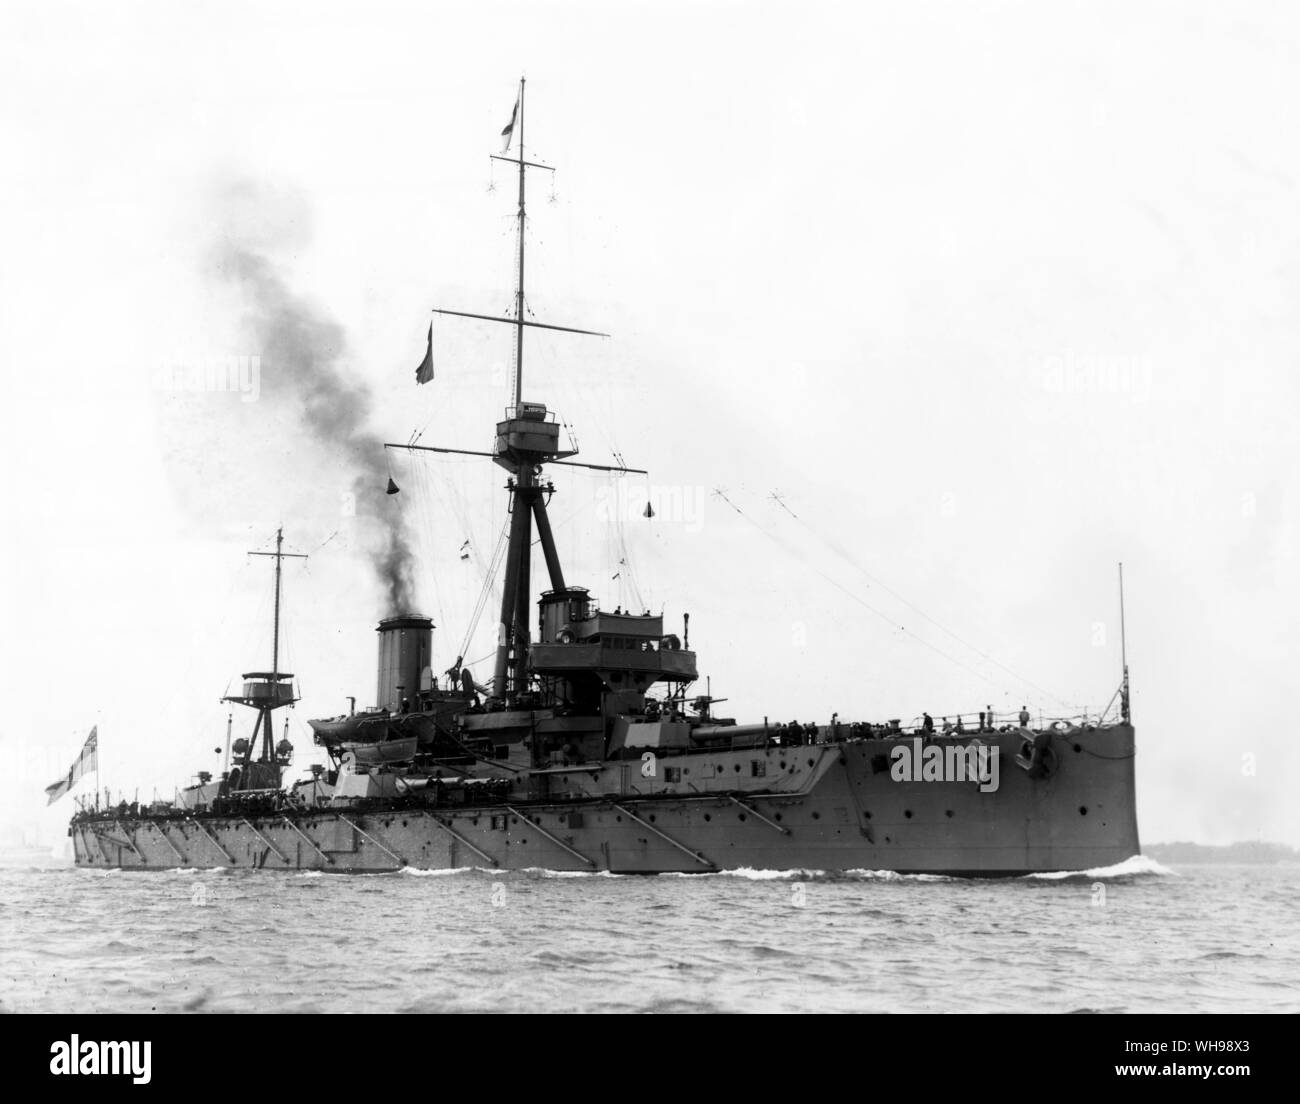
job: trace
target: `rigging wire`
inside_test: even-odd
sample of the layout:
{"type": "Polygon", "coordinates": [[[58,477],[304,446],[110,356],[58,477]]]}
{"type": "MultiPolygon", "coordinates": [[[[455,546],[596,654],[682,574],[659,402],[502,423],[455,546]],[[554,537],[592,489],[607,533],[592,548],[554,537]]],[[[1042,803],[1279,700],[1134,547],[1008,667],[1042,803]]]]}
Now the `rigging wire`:
{"type": "Polygon", "coordinates": [[[477,629],[481,617],[486,607],[487,602],[494,592],[497,572],[507,549],[509,528],[508,524],[502,527],[493,555],[484,572],[484,582],[466,630],[458,655],[464,656],[477,629]]]}
{"type": "MultiPolygon", "coordinates": [[[[817,568],[811,567],[814,572],[856,602],[880,618],[887,624],[905,633],[932,651],[983,680],[993,685],[993,680],[986,674],[979,671],[925,640],[865,601],[857,594],[817,568]]],[[[722,489],[714,489],[713,494],[720,498],[747,522],[789,554],[799,559],[804,566],[808,566],[805,557],[799,554],[784,541],[752,519],[733,502],[722,489]]]]}
{"type": "Polygon", "coordinates": [[[785,512],[815,538],[819,540],[865,577],[958,643],[974,652],[984,660],[996,666],[1016,680],[1063,705],[1070,707],[1070,703],[1008,667],[976,646],[960,637],[864,568],[836,543],[814,529],[788,506],[779,494],[773,492],[769,497],[785,512]]]}
{"type": "MultiPolygon", "coordinates": [[[[433,504],[432,481],[426,468],[416,462],[411,467],[410,473],[414,483],[414,494],[412,502],[412,509],[416,516],[416,527],[418,535],[428,535],[436,542],[443,534],[433,504]]],[[[436,562],[433,570],[428,572],[438,626],[446,626],[446,618],[436,562]]],[[[420,558],[427,562],[434,562],[432,556],[420,558]]]]}

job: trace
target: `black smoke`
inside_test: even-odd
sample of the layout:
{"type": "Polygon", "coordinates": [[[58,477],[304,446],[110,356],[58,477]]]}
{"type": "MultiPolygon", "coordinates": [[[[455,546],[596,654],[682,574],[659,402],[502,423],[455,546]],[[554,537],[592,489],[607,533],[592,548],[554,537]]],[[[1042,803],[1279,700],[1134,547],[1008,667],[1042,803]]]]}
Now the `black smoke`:
{"type": "Polygon", "coordinates": [[[352,365],[343,328],[325,310],[291,289],[257,234],[244,242],[236,226],[212,253],[213,270],[218,280],[236,287],[248,307],[244,320],[254,350],[260,356],[262,400],[292,411],[311,439],[331,454],[343,457],[353,473],[351,486],[365,549],[386,592],[386,615],[406,614],[414,608],[414,561],[409,532],[395,500],[384,493],[388,475],[382,440],[369,427],[373,396],[352,365]]]}

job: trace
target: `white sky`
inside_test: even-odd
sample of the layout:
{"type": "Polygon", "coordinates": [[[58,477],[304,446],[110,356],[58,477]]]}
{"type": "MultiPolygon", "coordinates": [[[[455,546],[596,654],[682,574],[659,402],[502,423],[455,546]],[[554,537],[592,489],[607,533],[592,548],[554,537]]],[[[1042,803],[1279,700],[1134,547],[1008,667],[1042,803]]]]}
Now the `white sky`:
{"type": "MultiPolygon", "coordinates": [[[[217,759],[228,679],[269,662],[269,574],[256,558],[281,521],[308,568],[288,567],[286,646],[305,693],[290,722],[302,763],[312,752],[304,720],[371,701],[379,598],[341,505],[350,478],[342,458],[303,436],[291,410],[226,394],[170,395],[154,386],[163,365],[251,354],[240,302],[204,268],[211,244],[233,232],[264,247],[291,286],[346,329],[350,372],[375,390],[374,430],[383,437],[483,449],[508,390],[509,331],[445,319],[435,324],[436,383],[413,388],[431,305],[494,313],[510,304],[513,179],[491,163],[522,72],[528,76],[528,151],[560,168],[531,189],[530,303],[538,319],[613,333],[614,338],[530,337],[525,393],[560,410],[594,463],[618,451],[685,506],[641,525],[636,501],[624,533],[644,598],[677,626],[685,609],[702,668],[739,720],[905,717],[1074,702],[1103,707],[1119,679],[1115,561],[1125,560],[1143,839],[1300,839],[1300,809],[1288,791],[1300,759],[1291,720],[1295,676],[1300,248],[1300,18],[1287,3],[311,4],[43,2],[0,9],[0,337],[5,485],[2,822],[60,835],[70,804],[44,809],[42,796],[98,722],[106,784],[165,793],[217,759]]],[[[487,463],[412,465],[393,460],[426,557],[421,586],[442,667],[454,659],[479,582],[454,551],[501,514],[501,472],[487,463]]],[[[560,475],[553,509],[570,580],[626,605],[608,529],[594,523],[612,481],[560,475]]]]}

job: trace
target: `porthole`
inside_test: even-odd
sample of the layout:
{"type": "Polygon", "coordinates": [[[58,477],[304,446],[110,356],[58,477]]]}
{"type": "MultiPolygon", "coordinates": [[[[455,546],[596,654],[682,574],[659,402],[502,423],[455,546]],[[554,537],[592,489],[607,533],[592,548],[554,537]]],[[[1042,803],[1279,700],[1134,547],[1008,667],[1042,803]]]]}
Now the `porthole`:
{"type": "Polygon", "coordinates": [[[820,819],[820,813],[816,811],[811,813],[812,819],[816,820],[820,819]]]}
{"type": "Polygon", "coordinates": [[[913,813],[909,808],[908,810],[904,810],[904,814],[905,818],[910,819],[913,817],[913,813]]]}
{"type": "Polygon", "coordinates": [[[1080,806],[1079,811],[1080,815],[1087,815],[1088,810],[1086,806],[1080,806]]]}

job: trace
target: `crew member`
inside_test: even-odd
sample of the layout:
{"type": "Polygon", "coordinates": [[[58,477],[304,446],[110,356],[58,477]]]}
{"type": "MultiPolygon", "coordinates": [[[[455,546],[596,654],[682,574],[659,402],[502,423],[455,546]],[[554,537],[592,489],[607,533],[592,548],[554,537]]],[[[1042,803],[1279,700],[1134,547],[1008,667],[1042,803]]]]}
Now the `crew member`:
{"type": "Polygon", "coordinates": [[[1030,715],[1026,705],[1022,705],[1022,708],[1019,714],[1019,723],[1021,728],[1028,728],[1030,723],[1030,715]]]}
{"type": "Polygon", "coordinates": [[[471,674],[467,669],[460,669],[460,681],[463,695],[471,699],[473,706],[479,706],[479,697],[477,689],[471,674]]]}
{"type": "Polygon", "coordinates": [[[931,734],[934,732],[934,723],[933,719],[928,713],[923,713],[923,719],[922,728],[924,733],[931,734]]]}

